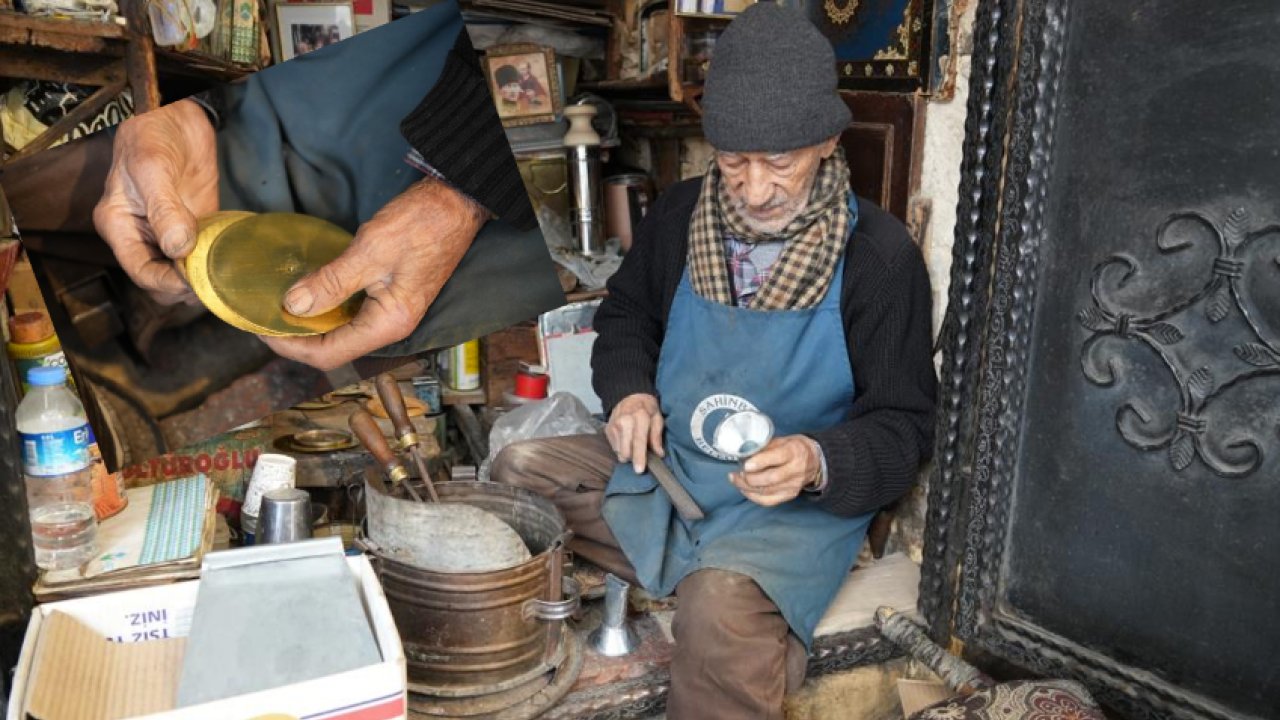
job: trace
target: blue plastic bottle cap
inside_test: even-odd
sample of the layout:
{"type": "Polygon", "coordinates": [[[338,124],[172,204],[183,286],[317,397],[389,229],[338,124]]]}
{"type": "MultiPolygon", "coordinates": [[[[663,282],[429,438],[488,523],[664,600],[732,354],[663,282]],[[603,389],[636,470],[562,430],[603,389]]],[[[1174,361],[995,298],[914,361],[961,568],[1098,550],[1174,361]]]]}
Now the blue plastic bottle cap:
{"type": "Polygon", "coordinates": [[[51,386],[64,384],[66,380],[66,368],[59,366],[42,366],[30,369],[28,373],[28,383],[33,386],[51,386]]]}

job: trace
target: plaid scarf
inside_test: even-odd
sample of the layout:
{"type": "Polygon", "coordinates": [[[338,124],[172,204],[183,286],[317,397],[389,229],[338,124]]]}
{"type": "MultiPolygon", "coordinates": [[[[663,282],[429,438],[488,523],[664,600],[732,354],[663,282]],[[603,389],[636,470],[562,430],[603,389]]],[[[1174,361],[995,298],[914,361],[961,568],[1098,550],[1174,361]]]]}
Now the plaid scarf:
{"type": "Polygon", "coordinates": [[[772,240],[785,240],[786,245],[764,284],[747,306],[754,310],[784,310],[813,308],[825,297],[853,220],[846,200],[849,189],[849,171],[842,149],[838,147],[820,166],[806,208],[777,234],[763,235],[752,232],[727,200],[721,189],[721,174],[715,160],[711,162],[690,224],[688,262],[693,289],[703,298],[726,305],[735,305],[727,264],[724,238],[729,235],[750,243],[772,240]]]}

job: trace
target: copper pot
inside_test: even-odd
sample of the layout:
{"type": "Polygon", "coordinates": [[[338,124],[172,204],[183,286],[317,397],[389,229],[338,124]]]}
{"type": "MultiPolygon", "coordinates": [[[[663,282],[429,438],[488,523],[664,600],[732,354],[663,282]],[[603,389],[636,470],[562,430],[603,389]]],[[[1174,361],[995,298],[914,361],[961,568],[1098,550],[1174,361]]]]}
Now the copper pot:
{"type": "Polygon", "coordinates": [[[512,526],[529,547],[532,557],[522,564],[491,572],[459,573],[432,572],[388,559],[372,548],[379,576],[404,646],[410,690],[445,697],[466,697],[487,694],[520,686],[558,666],[563,656],[561,641],[563,622],[580,606],[577,585],[564,576],[564,546],[568,539],[563,516],[551,502],[527,490],[490,482],[454,481],[435,484],[442,503],[467,503],[494,514],[512,526]]]}

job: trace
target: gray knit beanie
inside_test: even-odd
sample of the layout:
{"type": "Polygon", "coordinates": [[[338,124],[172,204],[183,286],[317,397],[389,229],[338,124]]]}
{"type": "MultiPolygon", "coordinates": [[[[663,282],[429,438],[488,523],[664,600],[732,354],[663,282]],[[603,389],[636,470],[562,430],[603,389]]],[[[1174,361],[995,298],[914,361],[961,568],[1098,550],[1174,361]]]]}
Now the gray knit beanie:
{"type": "Polygon", "coordinates": [[[837,77],[833,47],[811,22],[800,13],[765,0],[749,7],[732,21],[715,43],[702,98],[704,135],[717,150],[736,152],[783,152],[819,143],[843,131],[850,123],[851,113],[837,93],[837,77]]]}

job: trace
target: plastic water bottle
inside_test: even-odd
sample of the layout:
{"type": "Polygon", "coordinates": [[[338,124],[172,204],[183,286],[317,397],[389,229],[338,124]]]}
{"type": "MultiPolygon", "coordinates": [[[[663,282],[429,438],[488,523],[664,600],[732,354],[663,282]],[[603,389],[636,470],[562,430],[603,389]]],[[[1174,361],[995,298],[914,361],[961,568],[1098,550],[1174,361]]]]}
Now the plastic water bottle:
{"type": "Polygon", "coordinates": [[[96,522],[92,499],[89,447],[91,432],[84,409],[77,397],[66,386],[67,371],[60,366],[35,367],[29,371],[27,379],[31,389],[18,406],[16,414],[17,429],[22,443],[25,482],[37,565],[49,571],[77,567],[92,558],[96,552],[96,522]]]}

